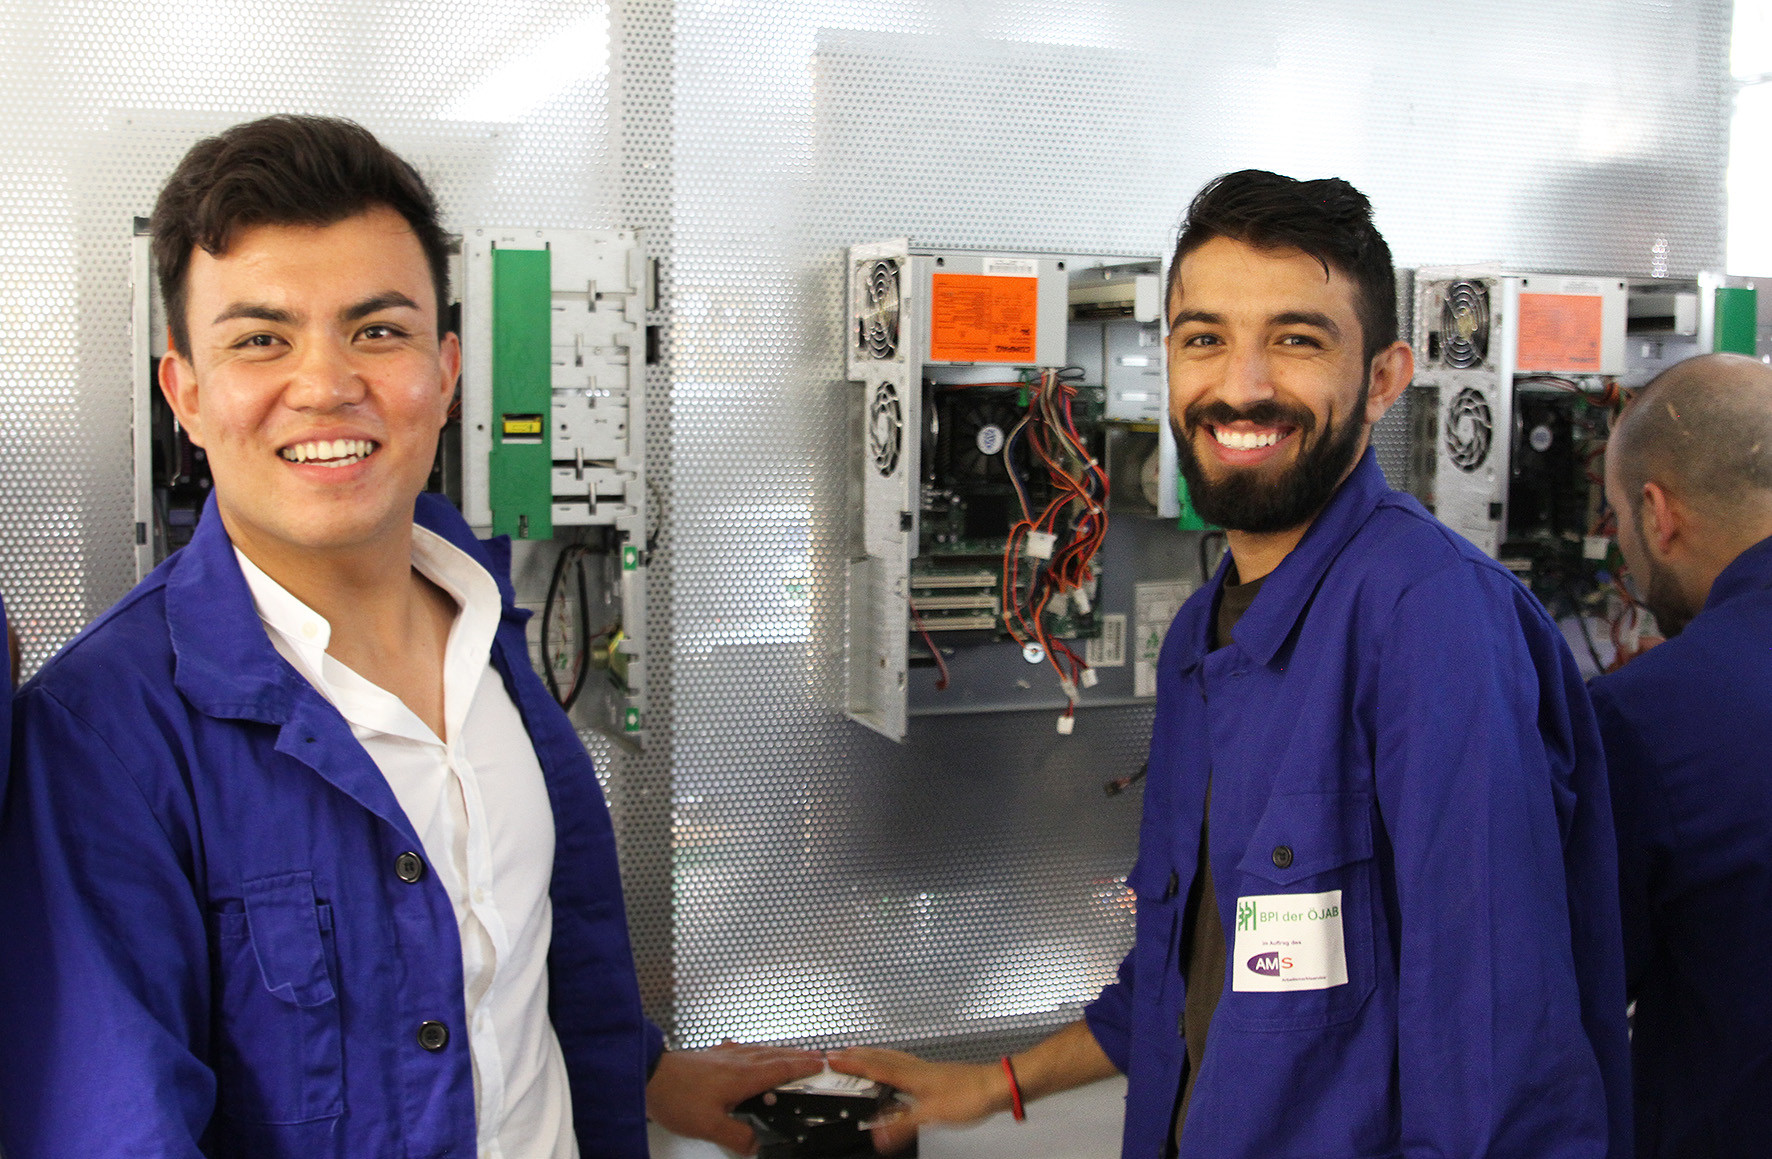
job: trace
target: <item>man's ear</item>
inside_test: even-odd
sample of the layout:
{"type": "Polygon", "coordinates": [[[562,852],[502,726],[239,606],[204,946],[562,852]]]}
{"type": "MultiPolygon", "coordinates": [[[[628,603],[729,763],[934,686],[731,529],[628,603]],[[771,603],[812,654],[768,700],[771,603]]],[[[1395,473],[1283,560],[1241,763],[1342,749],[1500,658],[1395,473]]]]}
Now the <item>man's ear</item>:
{"type": "Polygon", "coordinates": [[[440,368],[438,426],[439,431],[446,424],[449,413],[455,403],[462,362],[462,354],[459,337],[453,332],[445,333],[440,341],[439,356],[440,368]]]}
{"type": "Polygon", "coordinates": [[[1367,423],[1376,423],[1400,397],[1412,380],[1414,368],[1413,351],[1407,342],[1397,341],[1374,356],[1369,368],[1369,389],[1365,419],[1367,423]]]}
{"type": "Polygon", "coordinates": [[[196,375],[189,361],[169,345],[168,352],[158,363],[158,380],[163,396],[192,443],[200,447],[205,445],[198,402],[199,389],[196,375]]]}
{"type": "Polygon", "coordinates": [[[1683,505],[1660,484],[1654,481],[1644,482],[1640,510],[1641,533],[1645,548],[1655,560],[1666,560],[1672,553],[1685,547],[1689,536],[1688,515],[1683,505]]]}
{"type": "Polygon", "coordinates": [[[452,331],[445,334],[440,341],[440,362],[444,377],[443,389],[445,394],[452,397],[459,380],[463,359],[459,336],[452,331]]]}

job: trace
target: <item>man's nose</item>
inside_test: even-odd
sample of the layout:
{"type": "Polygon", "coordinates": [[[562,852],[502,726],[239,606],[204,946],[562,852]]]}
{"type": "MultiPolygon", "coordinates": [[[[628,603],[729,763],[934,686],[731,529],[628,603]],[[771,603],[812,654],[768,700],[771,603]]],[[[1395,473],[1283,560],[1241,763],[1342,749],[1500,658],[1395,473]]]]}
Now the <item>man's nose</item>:
{"type": "Polygon", "coordinates": [[[285,404],[294,409],[328,411],[360,402],[366,394],[366,385],[347,348],[335,340],[320,339],[303,343],[299,349],[285,394],[285,404]]]}
{"type": "Polygon", "coordinates": [[[1223,379],[1220,385],[1220,399],[1239,411],[1255,403],[1272,399],[1276,393],[1272,382],[1271,363],[1262,349],[1245,346],[1232,348],[1225,358],[1223,379]]]}

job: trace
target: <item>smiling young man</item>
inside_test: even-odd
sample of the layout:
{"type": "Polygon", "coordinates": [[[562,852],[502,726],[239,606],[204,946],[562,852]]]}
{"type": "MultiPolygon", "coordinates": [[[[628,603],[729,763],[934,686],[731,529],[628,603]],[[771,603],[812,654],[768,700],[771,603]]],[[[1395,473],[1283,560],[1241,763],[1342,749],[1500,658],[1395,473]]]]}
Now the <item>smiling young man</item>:
{"type": "Polygon", "coordinates": [[[1510,574],[1385,484],[1369,445],[1371,427],[1409,384],[1413,356],[1398,338],[1392,264],[1365,197],[1346,183],[1244,171],[1215,179],[1192,202],[1170,272],[1169,410],[1191,495],[1203,517],[1226,528],[1230,552],[1218,575],[1181,609],[1164,643],[1138,859],[1127,881],[1137,896],[1136,945],[1084,1019],[1000,1065],[931,1064],[888,1051],[846,1051],[834,1065],[894,1082],[920,1099],[906,1122],[881,1129],[889,1146],[911,1122],[971,1120],[1029,1099],[1123,1070],[1129,1078],[1122,1154],[1132,1159],[1291,1155],[1340,1159],[1397,1156],[1625,1159],[1630,1143],[1624,1004],[1610,811],[1593,715],[1568,648],[1537,602],[1510,574]]]}
{"type": "Polygon", "coordinates": [[[588,754],[531,669],[502,545],[480,543],[441,497],[421,494],[460,372],[459,344],[442,326],[447,254],[432,195],[414,170],[355,124],[322,118],[273,116],[197,144],[167,182],[152,221],[172,340],[159,383],[180,423],[207,455],[216,486],[193,540],[46,666],[18,700],[18,769],[0,824],[0,1142],[7,1156],[235,1156],[254,1159],[443,1155],[527,1159],[645,1155],[647,1106],[670,1127],[745,1148],[752,1136],[723,1113],[747,1095],[820,1068],[815,1056],[745,1048],[669,1054],[641,1011],[609,819],[588,754]]]}

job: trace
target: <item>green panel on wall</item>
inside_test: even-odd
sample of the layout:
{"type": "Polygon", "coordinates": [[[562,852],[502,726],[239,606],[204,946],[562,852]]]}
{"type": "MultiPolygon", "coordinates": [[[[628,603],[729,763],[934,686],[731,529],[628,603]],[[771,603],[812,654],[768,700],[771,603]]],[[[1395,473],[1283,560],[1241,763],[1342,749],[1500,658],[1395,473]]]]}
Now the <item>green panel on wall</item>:
{"type": "Polygon", "coordinates": [[[1178,471],[1177,476],[1177,489],[1180,512],[1177,525],[1180,530],[1220,530],[1202,519],[1193,504],[1185,479],[1178,471]]]}
{"type": "Polygon", "coordinates": [[[489,494],[494,533],[529,539],[552,538],[551,513],[551,262],[548,250],[493,250],[492,448],[489,465],[489,494]]]}
{"type": "Polygon", "coordinates": [[[1755,289],[1744,287],[1718,287],[1715,292],[1715,319],[1713,349],[1719,352],[1731,352],[1753,356],[1757,355],[1757,295],[1755,289]]]}

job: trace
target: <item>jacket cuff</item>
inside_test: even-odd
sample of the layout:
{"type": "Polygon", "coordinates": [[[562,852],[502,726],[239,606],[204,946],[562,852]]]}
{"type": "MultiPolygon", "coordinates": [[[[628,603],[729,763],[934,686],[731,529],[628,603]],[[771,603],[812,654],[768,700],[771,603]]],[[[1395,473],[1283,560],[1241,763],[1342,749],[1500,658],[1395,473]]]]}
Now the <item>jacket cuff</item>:
{"type": "Polygon", "coordinates": [[[648,1020],[644,1024],[647,1057],[646,1074],[649,1083],[657,1070],[665,1050],[664,1036],[662,1030],[648,1020]]]}
{"type": "Polygon", "coordinates": [[[1102,1050],[1117,1069],[1123,1073],[1128,1071],[1130,1051],[1130,989],[1123,984],[1117,983],[1107,986],[1096,1000],[1084,1009],[1084,1022],[1102,1050]]]}

